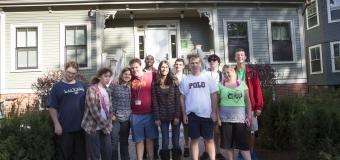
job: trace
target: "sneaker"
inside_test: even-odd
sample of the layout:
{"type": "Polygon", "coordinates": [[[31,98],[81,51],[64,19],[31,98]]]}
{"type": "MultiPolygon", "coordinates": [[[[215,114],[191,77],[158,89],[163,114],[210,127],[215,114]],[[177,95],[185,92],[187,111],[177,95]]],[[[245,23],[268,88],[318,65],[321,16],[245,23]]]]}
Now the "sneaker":
{"type": "Polygon", "coordinates": [[[238,158],[238,160],[244,160],[242,155],[239,151],[238,158]]]}
{"type": "Polygon", "coordinates": [[[189,157],[190,155],[190,153],[189,148],[184,148],[183,158],[184,157],[189,157]]]}
{"type": "Polygon", "coordinates": [[[200,156],[200,160],[209,160],[209,156],[207,152],[202,152],[204,153],[200,156]]]}
{"type": "Polygon", "coordinates": [[[158,151],[156,150],[154,150],[154,157],[153,155],[154,160],[160,159],[159,158],[158,151]]]}
{"type": "Polygon", "coordinates": [[[220,153],[216,154],[216,160],[226,160],[224,156],[220,153]]]}

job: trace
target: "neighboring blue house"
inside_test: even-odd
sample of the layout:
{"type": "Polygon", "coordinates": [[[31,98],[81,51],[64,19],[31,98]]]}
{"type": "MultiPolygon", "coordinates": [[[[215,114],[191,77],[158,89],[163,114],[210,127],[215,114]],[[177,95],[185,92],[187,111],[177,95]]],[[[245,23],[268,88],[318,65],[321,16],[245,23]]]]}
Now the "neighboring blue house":
{"type": "Polygon", "coordinates": [[[306,59],[308,78],[308,85],[329,86],[333,88],[337,88],[340,84],[340,0],[310,0],[307,4],[307,8],[305,13],[306,21],[306,30],[305,34],[306,40],[307,53],[306,59]]]}
{"type": "Polygon", "coordinates": [[[300,87],[305,90],[307,81],[304,34],[304,20],[303,16],[304,6],[304,0],[258,0],[254,1],[244,0],[201,0],[196,1],[178,0],[174,1],[108,0],[60,0],[56,1],[48,0],[12,0],[10,1],[0,1],[0,43],[1,79],[0,88],[2,100],[5,96],[13,94],[32,93],[31,85],[38,77],[51,70],[62,69],[66,61],[75,60],[81,65],[81,72],[88,78],[94,74],[98,68],[106,66],[116,69],[125,64],[130,59],[134,57],[143,59],[148,54],[154,55],[157,62],[166,59],[173,63],[176,58],[186,58],[188,54],[196,53],[195,47],[201,45],[202,50],[209,54],[215,53],[220,56],[224,63],[234,63],[234,49],[241,46],[247,50],[248,59],[250,63],[261,63],[272,64],[277,72],[277,82],[288,91],[292,88],[300,87]]]}

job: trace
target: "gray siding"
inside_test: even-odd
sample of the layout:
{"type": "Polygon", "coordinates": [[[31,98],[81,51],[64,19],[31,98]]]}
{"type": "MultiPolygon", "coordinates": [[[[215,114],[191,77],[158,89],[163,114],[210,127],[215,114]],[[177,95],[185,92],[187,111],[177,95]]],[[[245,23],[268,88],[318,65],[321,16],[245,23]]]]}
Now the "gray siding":
{"type": "MultiPolygon", "coordinates": [[[[340,72],[332,72],[332,60],[331,55],[330,42],[336,41],[340,41],[340,33],[339,35],[340,22],[328,23],[327,1],[323,0],[318,0],[319,20],[319,26],[315,28],[308,30],[306,28],[306,61],[308,76],[308,83],[311,85],[340,85],[340,72]],[[309,63],[310,63],[308,47],[319,44],[322,44],[323,68],[323,74],[310,74],[310,68],[309,63]]],[[[333,18],[340,13],[340,9],[331,13],[333,18]]],[[[338,15],[337,18],[340,18],[338,15]]]]}
{"type": "Polygon", "coordinates": [[[88,78],[94,74],[96,70],[96,42],[95,44],[96,36],[95,31],[96,27],[95,23],[95,19],[89,19],[86,11],[76,10],[74,11],[55,11],[50,14],[46,11],[28,12],[6,12],[6,51],[5,49],[6,55],[5,59],[6,67],[6,89],[31,89],[31,83],[35,82],[37,78],[41,76],[48,71],[55,70],[62,68],[60,65],[59,53],[60,55],[59,46],[60,41],[59,37],[59,33],[60,23],[81,23],[91,21],[91,48],[91,57],[92,69],[80,71],[88,78]],[[11,36],[11,25],[18,25],[21,24],[42,24],[42,30],[41,43],[42,51],[40,55],[41,61],[40,71],[36,72],[11,72],[10,68],[13,67],[11,63],[12,56],[16,56],[11,53],[11,48],[12,38],[16,38],[11,36]]]}
{"type": "Polygon", "coordinates": [[[253,53],[254,63],[270,63],[270,59],[268,33],[268,20],[291,20],[293,24],[295,36],[295,40],[292,42],[296,44],[295,45],[296,63],[284,64],[273,64],[274,69],[276,70],[278,79],[299,79],[297,78],[306,79],[306,74],[303,69],[302,62],[306,59],[302,59],[301,54],[301,50],[300,33],[299,29],[300,25],[299,21],[298,16],[297,8],[263,8],[259,9],[251,8],[229,8],[227,9],[218,9],[218,19],[219,27],[218,25],[219,35],[219,53],[225,53],[224,35],[224,31],[223,20],[250,20],[250,24],[252,32],[253,53]]]}

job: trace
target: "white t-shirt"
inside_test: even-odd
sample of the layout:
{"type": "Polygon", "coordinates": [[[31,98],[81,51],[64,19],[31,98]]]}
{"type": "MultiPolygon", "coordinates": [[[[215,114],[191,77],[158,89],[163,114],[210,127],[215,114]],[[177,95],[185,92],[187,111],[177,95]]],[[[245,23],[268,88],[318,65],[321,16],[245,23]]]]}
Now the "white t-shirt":
{"type": "Polygon", "coordinates": [[[221,76],[219,72],[205,71],[204,74],[207,74],[208,76],[212,76],[211,77],[215,82],[215,83],[217,86],[220,82],[221,77],[219,76],[221,76]]]}
{"type": "Polygon", "coordinates": [[[181,82],[181,80],[186,76],[183,72],[182,74],[175,74],[179,82],[181,82]]]}
{"type": "Polygon", "coordinates": [[[206,74],[201,73],[199,76],[195,76],[191,75],[185,76],[180,83],[180,91],[185,97],[185,101],[186,111],[185,111],[187,115],[192,112],[196,114],[197,116],[206,118],[210,118],[212,110],[211,105],[211,94],[217,92],[218,90],[214,80],[209,76],[206,74]]]}

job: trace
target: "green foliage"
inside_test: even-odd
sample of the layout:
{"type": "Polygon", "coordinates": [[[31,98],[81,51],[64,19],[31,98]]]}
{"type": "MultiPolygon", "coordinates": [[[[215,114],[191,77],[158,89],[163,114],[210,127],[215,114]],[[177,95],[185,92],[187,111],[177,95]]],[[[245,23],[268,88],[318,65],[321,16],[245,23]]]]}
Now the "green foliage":
{"type": "MultiPolygon", "coordinates": [[[[51,160],[55,159],[55,150],[53,138],[54,134],[51,121],[47,112],[41,112],[36,110],[28,109],[28,112],[21,115],[15,114],[0,120],[0,160],[38,160],[42,159],[47,160],[51,160]]],[[[28,108],[32,107],[39,106],[39,104],[32,106],[28,106],[28,108]]]]}
{"type": "Polygon", "coordinates": [[[257,71],[258,75],[260,79],[262,88],[265,88],[274,86],[276,83],[276,77],[274,68],[269,64],[249,64],[249,67],[252,68],[257,71]]]}
{"type": "Polygon", "coordinates": [[[298,157],[296,158],[303,160],[311,159],[328,160],[339,158],[340,154],[340,107],[339,109],[340,99],[339,95],[340,90],[336,92],[331,91],[327,89],[319,89],[314,91],[313,91],[307,96],[299,98],[284,98],[277,101],[270,101],[264,108],[263,113],[261,116],[261,123],[259,134],[259,144],[265,148],[277,150],[296,150],[298,157]]]}

